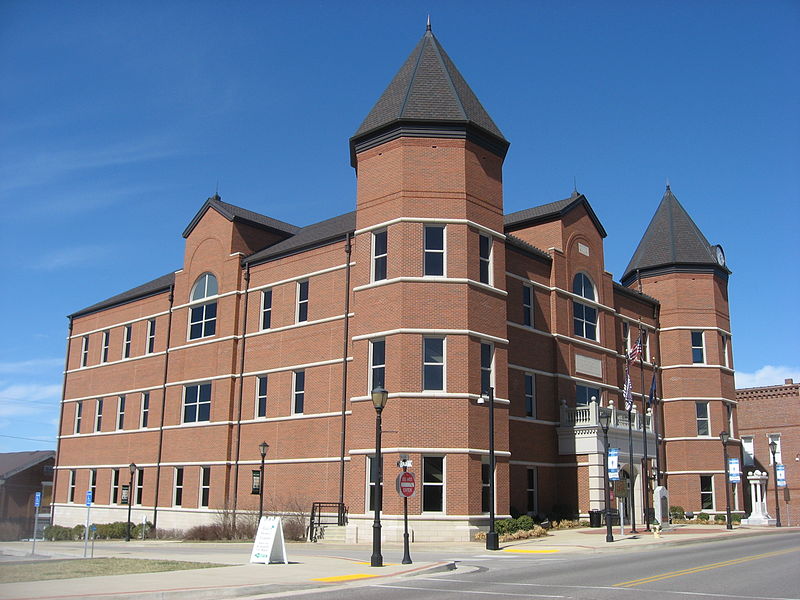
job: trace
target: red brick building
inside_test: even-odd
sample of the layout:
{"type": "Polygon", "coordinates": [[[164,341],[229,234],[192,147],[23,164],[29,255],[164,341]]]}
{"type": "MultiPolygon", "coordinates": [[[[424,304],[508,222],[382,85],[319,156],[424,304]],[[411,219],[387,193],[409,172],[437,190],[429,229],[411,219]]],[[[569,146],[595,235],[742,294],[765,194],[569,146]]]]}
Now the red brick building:
{"type": "MultiPolygon", "coordinates": [[[[610,444],[620,448],[624,476],[633,480],[633,516],[642,523],[643,458],[652,473],[658,464],[669,486],[674,478],[684,508],[700,510],[706,497],[701,478],[710,476],[721,491],[722,459],[711,449],[724,406],[735,407],[730,356],[724,363],[717,333],[730,340],[726,291],[728,271],[669,190],[620,285],[606,269],[603,253],[604,228],[586,198],[576,191],[569,198],[506,215],[503,210],[502,167],[509,144],[429,29],[349,142],[357,180],[356,211],[300,228],[210,197],[185,229],[186,251],[178,270],[71,315],[56,487],[56,522],[79,522],[84,489],[95,489],[97,521],[124,519],[123,490],[131,476],[135,521],[145,516],[162,527],[182,527],[213,518],[218,509],[256,510],[260,441],[269,443],[264,481],[265,505],[272,511],[342,499],[350,512],[349,538],[369,533],[375,414],[369,392],[380,383],[391,393],[383,413],[386,492],[400,454],[411,456],[421,491],[408,503],[416,539],[467,539],[488,522],[488,409],[480,394],[492,386],[495,398],[496,500],[498,513],[581,514],[603,506],[603,443],[597,415],[612,408],[610,444]],[[632,368],[633,412],[624,410],[625,349],[633,347],[641,329],[645,337],[643,359],[632,368]],[[642,405],[660,356],[658,395],[664,397],[664,414],[651,415],[642,405]],[[667,419],[666,440],[657,464],[654,429],[667,419]],[[703,364],[692,360],[694,331],[702,333],[703,364]],[[689,254],[668,254],[694,235],[689,254]],[[629,455],[628,415],[632,426],[632,462],[629,455]],[[708,415],[698,418],[698,402],[705,402],[708,415]]],[[[400,535],[402,503],[394,493],[384,494],[384,534],[391,539],[400,535]]],[[[713,512],[723,510],[712,488],[713,512]]]]}
{"type": "MultiPolygon", "coordinates": [[[[736,389],[736,396],[739,407],[739,428],[742,447],[743,473],[759,470],[768,474],[767,487],[765,497],[769,515],[774,519],[777,515],[775,499],[775,482],[772,456],[769,445],[772,440],[777,444],[775,462],[785,468],[786,487],[777,489],[782,526],[797,525],[800,521],[799,503],[800,487],[800,383],[796,383],[791,379],[786,379],[783,385],[736,389]]],[[[745,499],[749,507],[750,499],[748,495],[745,499]]]]}
{"type": "Polygon", "coordinates": [[[0,540],[14,540],[32,536],[36,511],[34,500],[37,492],[41,493],[37,535],[41,535],[41,530],[50,519],[50,509],[52,497],[53,469],[55,461],[55,454],[52,450],[0,453],[0,540]]]}

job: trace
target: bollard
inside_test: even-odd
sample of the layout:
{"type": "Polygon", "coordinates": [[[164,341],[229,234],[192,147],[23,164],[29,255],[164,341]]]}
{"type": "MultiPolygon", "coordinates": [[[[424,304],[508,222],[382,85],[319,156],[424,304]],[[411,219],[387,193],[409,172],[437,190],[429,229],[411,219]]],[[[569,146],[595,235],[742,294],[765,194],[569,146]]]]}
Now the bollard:
{"type": "Polygon", "coordinates": [[[654,524],[652,528],[654,538],[658,539],[659,537],[660,539],[661,525],[659,524],[654,524]]]}

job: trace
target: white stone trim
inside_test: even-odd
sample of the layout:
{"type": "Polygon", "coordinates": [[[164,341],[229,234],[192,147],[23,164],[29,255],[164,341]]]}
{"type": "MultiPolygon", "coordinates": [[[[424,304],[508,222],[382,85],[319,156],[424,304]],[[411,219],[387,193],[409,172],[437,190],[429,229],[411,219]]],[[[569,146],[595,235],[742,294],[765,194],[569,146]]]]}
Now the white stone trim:
{"type": "MultiPolygon", "coordinates": [[[[137,463],[137,467],[142,468],[170,467],[181,466],[219,466],[236,465],[237,461],[181,461],[183,462],[141,463],[137,463]]],[[[338,456],[334,457],[312,457],[288,459],[266,459],[264,464],[308,463],[331,462],[340,462],[341,458],[338,456]]],[[[123,464],[91,464],[69,465],[59,465],[53,468],[60,470],[85,469],[116,469],[123,468],[127,469],[129,463],[123,464]]],[[[261,460],[239,460],[238,465],[261,465],[261,460]]],[[[77,502],[75,503],[64,503],[65,506],[82,505],[77,502]]],[[[347,456],[343,459],[348,462],[352,459],[347,456]]],[[[112,504],[108,506],[118,506],[112,504]]]]}
{"type": "MultiPolygon", "coordinates": [[[[488,455],[490,451],[487,449],[459,448],[423,448],[401,447],[392,447],[388,448],[382,448],[382,453],[403,453],[436,454],[471,454],[488,455]]],[[[364,448],[360,449],[353,449],[349,450],[349,454],[354,455],[370,455],[375,453],[375,448],[364,448]]],[[[507,456],[512,454],[508,451],[494,450],[496,455],[507,456]]]]}
{"type": "Polygon", "coordinates": [[[535,461],[509,460],[509,465],[525,466],[548,467],[555,468],[568,467],[572,468],[577,467],[583,467],[590,466],[589,462],[581,463],[577,462],[571,463],[551,463],[535,461]]]}
{"type": "MultiPolygon", "coordinates": [[[[295,413],[291,415],[275,417],[262,417],[240,421],[241,424],[253,424],[269,422],[277,422],[291,420],[297,420],[314,418],[318,418],[341,417],[341,410],[336,412],[322,413],[295,413]]],[[[346,416],[353,413],[350,411],[345,411],[346,416]]]]}
{"type": "Polygon", "coordinates": [[[90,365],[68,370],[61,372],[67,374],[95,369],[97,368],[110,366],[139,360],[158,356],[166,354],[168,352],[163,351],[140,355],[113,361],[103,362],[94,365],[90,365]]]}
{"type": "MultiPolygon", "coordinates": [[[[388,398],[417,398],[440,399],[455,399],[480,400],[481,395],[464,392],[463,393],[455,392],[431,391],[424,391],[422,392],[393,392],[389,394],[388,398]]],[[[371,401],[371,396],[356,396],[350,398],[351,402],[362,402],[371,401]]],[[[496,397],[493,401],[498,404],[510,404],[510,400],[496,397]]]]}
{"type": "Polygon", "coordinates": [[[373,282],[359,286],[353,288],[353,292],[379,287],[395,283],[409,282],[412,283],[442,283],[465,284],[486,290],[504,297],[508,295],[508,292],[497,287],[474,280],[466,278],[436,277],[431,276],[415,277],[410,277],[404,276],[373,282]]]}
{"type": "MultiPolygon", "coordinates": [[[[335,316],[309,321],[305,321],[280,327],[265,329],[260,329],[257,331],[245,334],[244,337],[246,338],[294,329],[344,319],[345,315],[335,315],[335,316]]],[[[350,313],[346,316],[351,317],[355,317],[354,313],[350,313]]]]}
{"type": "Polygon", "coordinates": [[[400,328],[396,329],[360,335],[352,337],[352,341],[358,341],[389,336],[399,334],[414,334],[436,336],[461,335],[466,335],[493,342],[506,345],[509,343],[507,339],[472,330],[452,329],[436,329],[414,328],[400,328]]]}
{"type": "Polygon", "coordinates": [[[516,328],[525,331],[548,337],[553,337],[552,333],[538,329],[518,323],[510,321],[506,321],[507,326],[516,328]]]}
{"type": "Polygon", "coordinates": [[[689,470],[685,471],[668,471],[662,472],[662,475],[668,475],[666,476],[675,475],[705,475],[724,474],[724,470],[689,470]]]}
{"type": "Polygon", "coordinates": [[[661,398],[658,402],[667,402],[690,401],[694,402],[697,401],[720,401],[736,405],[739,403],[737,400],[720,397],[675,397],[671,398],[661,398]]]}
{"type": "Polygon", "coordinates": [[[659,367],[662,370],[667,370],[679,368],[713,368],[725,372],[732,374],[736,371],[733,369],[718,364],[700,363],[694,364],[680,364],[664,366],[659,367]]]}
{"type": "Polygon", "coordinates": [[[550,421],[528,417],[509,416],[508,419],[510,420],[528,423],[534,424],[538,424],[552,426],[560,426],[560,423],[556,421],[550,421]]]}
{"type": "MultiPolygon", "coordinates": [[[[301,281],[317,276],[347,268],[347,263],[296,276],[248,288],[247,292],[255,292],[289,283],[301,281]]],[[[351,262],[349,266],[354,266],[356,262],[351,262]]]]}
{"type": "MultiPolygon", "coordinates": [[[[68,336],[66,339],[76,339],[84,336],[89,335],[118,327],[152,319],[162,316],[168,315],[170,311],[163,311],[149,315],[115,323],[107,326],[68,336]]],[[[83,318],[83,316],[79,316],[74,319],[75,320],[83,318]]]]}
{"type": "Polygon", "coordinates": [[[473,221],[466,219],[418,217],[399,217],[394,219],[373,225],[354,231],[354,236],[378,229],[387,228],[392,225],[401,223],[444,224],[448,224],[465,225],[476,229],[479,231],[501,240],[506,240],[506,235],[486,227],[473,221]]]}
{"type": "MultiPolygon", "coordinates": [[[[329,360],[285,366],[243,373],[240,377],[246,377],[263,375],[267,375],[280,372],[300,370],[322,366],[341,364],[342,358],[329,359],[329,360]]],[[[348,362],[354,359],[351,357],[346,357],[348,362]]],[[[234,375],[234,377],[239,377],[238,375],[234,375]]]]}
{"type": "Polygon", "coordinates": [[[702,330],[713,331],[717,331],[732,337],[732,333],[729,331],[719,327],[711,326],[675,326],[669,327],[659,328],[659,332],[671,331],[680,330],[693,330],[697,331],[702,330]]]}
{"type": "Polygon", "coordinates": [[[192,347],[216,343],[224,341],[240,339],[242,336],[235,335],[226,336],[217,338],[212,336],[213,337],[206,338],[201,341],[197,342],[193,342],[177,346],[168,347],[167,352],[172,352],[192,347]]]}
{"type": "MultiPolygon", "coordinates": [[[[661,441],[665,442],[682,441],[713,441],[719,443],[721,443],[718,436],[708,435],[710,436],[696,436],[674,437],[662,437],[661,441]]],[[[738,442],[740,439],[731,436],[729,442],[738,442]]]]}

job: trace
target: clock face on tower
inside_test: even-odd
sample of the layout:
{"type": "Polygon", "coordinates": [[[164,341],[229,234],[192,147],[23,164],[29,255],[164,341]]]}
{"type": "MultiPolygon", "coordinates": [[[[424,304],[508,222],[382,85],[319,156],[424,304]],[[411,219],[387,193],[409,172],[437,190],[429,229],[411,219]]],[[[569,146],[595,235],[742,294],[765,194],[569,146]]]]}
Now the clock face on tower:
{"type": "Polygon", "coordinates": [[[721,246],[717,245],[715,248],[715,253],[716,259],[719,265],[724,266],[725,266],[725,258],[724,253],[721,246]]]}

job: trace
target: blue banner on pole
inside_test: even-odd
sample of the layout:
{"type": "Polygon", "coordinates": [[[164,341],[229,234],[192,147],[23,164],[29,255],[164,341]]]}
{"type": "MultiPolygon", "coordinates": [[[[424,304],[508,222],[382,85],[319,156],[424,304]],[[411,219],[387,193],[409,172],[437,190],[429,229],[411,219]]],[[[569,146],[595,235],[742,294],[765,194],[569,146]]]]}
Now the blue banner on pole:
{"type": "Polygon", "coordinates": [[[776,466],[777,483],[778,487],[786,487],[785,470],[785,466],[781,464],[776,466]]]}
{"type": "Polygon", "coordinates": [[[729,479],[730,483],[741,483],[741,478],[739,462],[739,458],[728,458],[728,465],[729,479]]]}
{"type": "Polygon", "coordinates": [[[91,490],[87,490],[86,493],[86,499],[85,503],[87,507],[91,506],[93,498],[91,490]]]}
{"type": "Polygon", "coordinates": [[[616,481],[620,479],[619,472],[619,448],[609,448],[608,453],[608,465],[609,481],[616,481]]]}
{"type": "Polygon", "coordinates": [[[34,499],[34,507],[40,507],[41,503],[41,492],[35,492],[34,499]]]}

